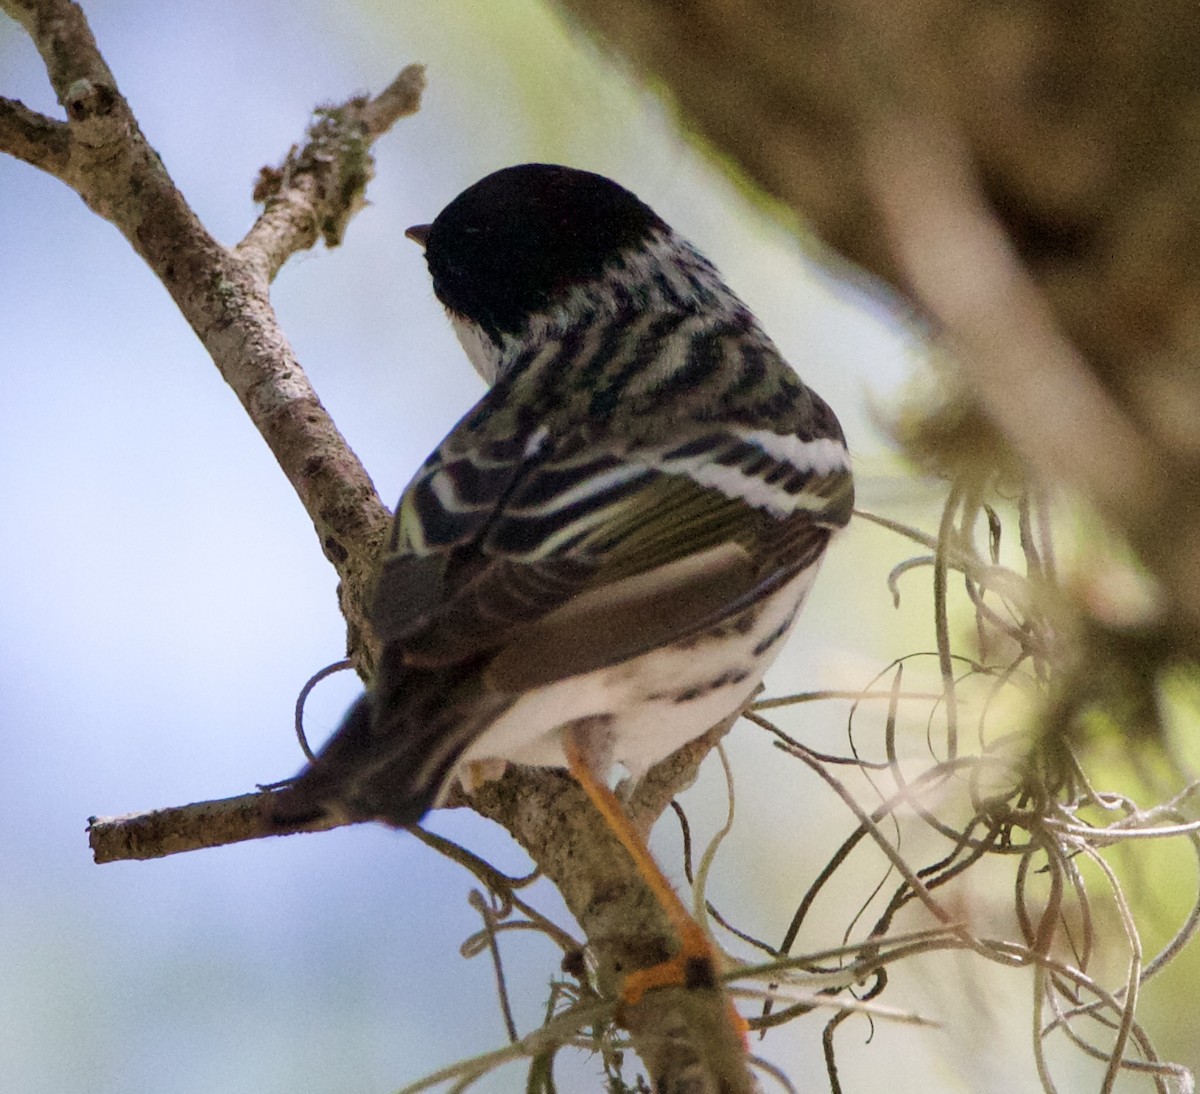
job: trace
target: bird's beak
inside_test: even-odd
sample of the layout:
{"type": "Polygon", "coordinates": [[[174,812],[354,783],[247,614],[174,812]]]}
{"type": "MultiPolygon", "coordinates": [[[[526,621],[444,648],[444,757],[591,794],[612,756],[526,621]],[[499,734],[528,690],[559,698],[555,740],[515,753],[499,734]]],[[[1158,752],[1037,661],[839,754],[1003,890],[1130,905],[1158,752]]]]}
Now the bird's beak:
{"type": "Polygon", "coordinates": [[[424,249],[426,246],[428,237],[432,226],[428,224],[423,224],[410,227],[405,231],[405,236],[419,245],[424,249]]]}

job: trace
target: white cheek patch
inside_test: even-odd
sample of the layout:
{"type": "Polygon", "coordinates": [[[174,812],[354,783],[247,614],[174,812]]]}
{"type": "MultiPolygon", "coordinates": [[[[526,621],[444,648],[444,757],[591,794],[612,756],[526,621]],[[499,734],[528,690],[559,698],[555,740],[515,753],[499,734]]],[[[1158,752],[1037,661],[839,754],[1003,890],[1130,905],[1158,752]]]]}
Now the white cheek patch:
{"type": "Polygon", "coordinates": [[[448,312],[451,323],[458,340],[475,370],[489,386],[494,384],[498,373],[500,361],[500,349],[483,331],[480,327],[461,316],[448,312]]]}

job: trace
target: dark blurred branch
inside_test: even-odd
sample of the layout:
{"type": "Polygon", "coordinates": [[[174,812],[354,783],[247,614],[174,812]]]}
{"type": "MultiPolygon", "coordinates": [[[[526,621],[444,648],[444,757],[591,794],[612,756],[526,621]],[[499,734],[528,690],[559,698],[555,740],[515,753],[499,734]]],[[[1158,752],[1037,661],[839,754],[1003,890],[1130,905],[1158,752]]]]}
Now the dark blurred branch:
{"type": "Polygon", "coordinates": [[[867,175],[882,222],[913,292],[953,339],[957,365],[1005,435],[1039,472],[1050,478],[1068,475],[1106,508],[1121,511],[1131,522],[1147,518],[1163,500],[1151,451],[1126,413],[1113,401],[1067,337],[965,168],[966,156],[951,132],[939,134],[923,118],[893,114],[874,126],[868,137],[867,175]]]}
{"type": "Polygon", "coordinates": [[[1195,120],[1200,109],[1200,10],[1188,0],[1062,6],[1010,3],[980,6],[967,0],[836,0],[822,5],[702,0],[680,5],[634,0],[558,0],[559,6],[674,98],[684,121],[764,191],[800,215],[829,246],[909,298],[955,355],[962,389],[956,450],[976,467],[996,467],[1012,451],[1036,480],[1078,489],[1129,539],[1168,592],[1167,630],[1200,652],[1200,430],[1190,409],[1200,404],[1200,308],[1200,157],[1195,156],[1195,120]]]}

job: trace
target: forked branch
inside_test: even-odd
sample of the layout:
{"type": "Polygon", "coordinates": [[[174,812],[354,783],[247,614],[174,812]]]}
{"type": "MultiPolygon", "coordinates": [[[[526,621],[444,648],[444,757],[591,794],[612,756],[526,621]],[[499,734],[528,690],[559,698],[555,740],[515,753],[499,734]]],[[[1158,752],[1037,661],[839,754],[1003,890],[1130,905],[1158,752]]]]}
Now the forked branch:
{"type": "MultiPolygon", "coordinates": [[[[416,111],[425,79],[420,66],[408,66],[382,94],[319,109],[305,142],[260,176],[255,193],[265,209],[244,240],[231,250],[214,239],[199,221],[146,139],[103,58],[80,7],[68,0],[0,0],[0,6],[26,28],[41,54],[66,120],[51,119],[10,100],[0,101],[0,149],[55,175],[78,192],[91,209],[115,225],[161,280],[269,447],[312,519],[323,551],[338,573],[350,655],[360,673],[370,676],[375,650],[362,606],[390,517],[366,472],[323,407],[279,326],[269,298],[270,281],[290,256],[321,241],[338,244],[372,174],[371,144],[399,118],[416,111]]],[[[671,944],[671,934],[640,882],[572,784],[555,772],[513,772],[470,804],[507,827],[557,885],[588,936],[600,966],[599,982],[610,996],[623,973],[671,944]]],[[[680,1075],[699,1072],[712,1090],[747,1091],[751,1086],[742,1048],[703,1033],[727,1024],[721,993],[651,992],[624,1020],[655,1082],[673,1090],[680,1075]]],[[[90,830],[98,861],[151,857],[263,835],[261,794],[94,822],[90,830]]],[[[699,743],[668,763],[638,798],[638,813],[646,824],[691,777],[709,743],[699,743]]]]}

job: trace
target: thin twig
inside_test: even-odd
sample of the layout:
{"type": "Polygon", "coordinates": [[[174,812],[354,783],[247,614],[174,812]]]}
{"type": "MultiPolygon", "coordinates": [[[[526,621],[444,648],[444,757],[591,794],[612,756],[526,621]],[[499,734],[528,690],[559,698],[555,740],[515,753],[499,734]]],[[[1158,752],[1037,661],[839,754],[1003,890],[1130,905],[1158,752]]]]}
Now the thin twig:
{"type": "Polygon", "coordinates": [[[348,659],[343,659],[324,667],[307,680],[297,697],[294,710],[294,727],[299,744],[306,758],[311,764],[316,758],[308,742],[303,723],[304,709],[308,696],[316,685],[329,676],[352,667],[354,663],[348,659]]]}
{"type": "Polygon", "coordinates": [[[470,904],[480,915],[484,924],[483,936],[491,958],[497,987],[497,994],[503,1018],[510,1042],[515,1044],[520,1038],[513,1015],[508,993],[507,984],[497,939],[497,923],[494,909],[490,906],[485,896],[477,890],[471,890],[468,899],[470,904]]]}

